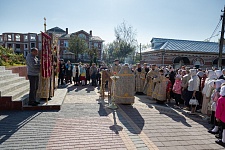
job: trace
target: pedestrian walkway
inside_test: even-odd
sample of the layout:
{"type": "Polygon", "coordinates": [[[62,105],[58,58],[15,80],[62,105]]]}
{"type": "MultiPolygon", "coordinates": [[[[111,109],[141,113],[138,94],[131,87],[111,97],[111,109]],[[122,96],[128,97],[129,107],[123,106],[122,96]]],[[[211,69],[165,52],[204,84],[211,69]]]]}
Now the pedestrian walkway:
{"type": "Polygon", "coordinates": [[[215,137],[207,132],[210,126],[207,122],[196,116],[190,116],[181,110],[177,110],[163,105],[157,105],[154,101],[150,100],[145,96],[136,96],[134,105],[119,105],[117,110],[114,111],[107,108],[107,99],[103,100],[99,99],[98,89],[91,86],[73,86],[71,85],[67,87],[68,89],[68,93],[60,111],[0,111],[0,150],[11,149],[48,149],[46,150],[55,149],[83,149],[121,149],[140,150],[144,149],[161,150],[177,150],[188,149],[192,150],[199,149],[225,149],[215,143],[215,137]]]}

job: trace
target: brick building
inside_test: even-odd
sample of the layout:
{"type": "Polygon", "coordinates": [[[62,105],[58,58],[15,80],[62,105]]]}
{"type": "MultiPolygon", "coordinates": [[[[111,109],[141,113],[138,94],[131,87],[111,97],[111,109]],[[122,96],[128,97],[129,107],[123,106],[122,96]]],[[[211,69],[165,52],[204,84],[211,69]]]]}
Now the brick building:
{"type": "MultiPolygon", "coordinates": [[[[62,56],[67,56],[68,54],[72,55],[71,51],[70,53],[68,48],[69,46],[69,41],[71,37],[76,35],[77,36],[80,38],[85,39],[86,42],[89,49],[93,48],[97,48],[98,50],[98,55],[97,53],[98,58],[96,59],[101,60],[102,60],[103,44],[104,40],[103,40],[98,36],[94,36],[92,35],[92,31],[91,29],[89,33],[83,30],[78,31],[73,33],[68,33],[68,29],[67,27],[65,31],[57,27],[55,27],[50,29],[46,32],[50,32],[55,34],[58,35],[58,43],[60,48],[59,53],[62,58],[64,57],[62,56]]],[[[88,55],[86,54],[82,54],[84,55],[79,55],[79,60],[82,61],[90,61],[90,59],[88,55]]]]}
{"type": "MultiPolygon", "coordinates": [[[[73,55],[71,52],[68,52],[69,41],[71,37],[72,36],[76,35],[81,38],[85,39],[89,49],[90,49],[94,47],[98,49],[98,58],[96,59],[100,60],[102,59],[103,45],[104,40],[103,40],[98,36],[93,36],[91,30],[89,33],[83,30],[69,34],[68,32],[68,28],[65,29],[67,30],[64,30],[58,27],[55,27],[48,30],[47,29],[47,33],[52,37],[53,40],[53,36],[58,39],[59,50],[59,54],[63,59],[63,54],[68,55],[66,54],[73,55]]],[[[15,33],[5,32],[7,33],[2,33],[2,35],[0,35],[0,44],[4,47],[11,48],[17,53],[21,53],[26,57],[32,47],[36,47],[40,50],[42,50],[42,47],[41,34],[33,33],[15,33]]],[[[79,56],[80,61],[90,61],[89,55],[85,54],[79,56]]]]}
{"type": "MultiPolygon", "coordinates": [[[[216,67],[218,66],[219,44],[220,43],[210,42],[197,41],[183,40],[172,39],[156,38],[152,38],[151,43],[151,48],[142,51],[142,58],[141,62],[144,63],[156,64],[159,66],[164,66],[171,65],[175,67],[176,68],[178,68],[183,65],[194,67],[209,68],[213,66],[216,67]]],[[[222,60],[222,65],[225,66],[225,59],[222,60]]],[[[223,59],[224,57],[225,56],[223,52],[223,59]]]]}
{"type": "Polygon", "coordinates": [[[6,33],[2,33],[4,34],[0,35],[0,45],[4,47],[11,48],[13,49],[15,53],[23,53],[25,58],[29,52],[29,50],[33,47],[38,47],[38,49],[40,45],[39,42],[40,36],[36,33],[12,33],[8,32],[6,33]]]}

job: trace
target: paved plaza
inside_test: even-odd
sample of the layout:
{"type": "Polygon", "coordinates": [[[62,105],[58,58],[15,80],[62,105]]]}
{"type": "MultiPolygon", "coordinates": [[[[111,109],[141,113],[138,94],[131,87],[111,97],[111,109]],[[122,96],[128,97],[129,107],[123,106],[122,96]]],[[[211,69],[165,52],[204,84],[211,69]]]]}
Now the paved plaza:
{"type": "Polygon", "coordinates": [[[223,149],[225,148],[215,144],[215,137],[207,132],[211,125],[199,116],[191,116],[182,110],[175,110],[169,106],[156,104],[153,100],[148,99],[145,95],[135,97],[135,103],[132,105],[119,105],[116,111],[107,108],[107,99],[103,100],[99,99],[98,89],[91,86],[75,86],[69,85],[67,95],[60,111],[0,111],[0,150],[25,149],[33,149],[37,150],[42,149],[52,150],[61,149],[113,149],[124,150],[128,149],[133,150],[137,149],[144,150],[150,149],[155,150],[193,150],[197,149],[212,150],[223,149]]]}

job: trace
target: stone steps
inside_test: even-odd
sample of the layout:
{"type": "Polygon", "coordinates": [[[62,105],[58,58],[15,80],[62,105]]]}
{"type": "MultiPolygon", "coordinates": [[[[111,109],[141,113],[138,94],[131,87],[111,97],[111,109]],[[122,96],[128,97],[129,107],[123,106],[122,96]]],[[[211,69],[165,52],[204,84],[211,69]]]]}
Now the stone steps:
{"type": "Polygon", "coordinates": [[[0,81],[6,80],[11,78],[18,77],[19,77],[19,74],[1,74],[0,72],[0,81]]]}
{"type": "Polygon", "coordinates": [[[29,90],[29,85],[25,85],[25,86],[19,88],[11,92],[10,92],[6,94],[9,95],[12,97],[12,101],[19,101],[24,100],[24,98],[23,100],[24,96],[28,94],[29,90]]]}
{"type": "Polygon", "coordinates": [[[5,80],[1,80],[0,83],[0,87],[4,87],[4,86],[18,82],[22,81],[26,78],[22,77],[13,77],[15,78],[10,78],[5,80]]]}
{"type": "Polygon", "coordinates": [[[1,110],[22,110],[23,106],[24,105],[26,104],[28,99],[29,85],[29,81],[24,78],[26,77],[19,77],[19,74],[15,73],[12,73],[12,70],[5,70],[5,68],[4,66],[0,66],[0,107],[1,110]]]}
{"type": "Polygon", "coordinates": [[[66,88],[62,88],[64,89],[59,89],[55,90],[55,94],[53,98],[52,96],[52,100],[48,101],[48,103],[45,102],[47,101],[40,101],[40,104],[37,106],[30,106],[26,104],[22,106],[24,107],[21,109],[26,110],[60,110],[63,103],[65,99],[66,95],[68,91],[68,89],[66,88]]]}
{"type": "Polygon", "coordinates": [[[11,94],[15,91],[21,88],[21,87],[25,87],[25,86],[29,85],[29,81],[25,80],[21,80],[23,81],[16,82],[12,84],[7,85],[2,87],[0,87],[1,95],[2,96],[13,96],[9,94],[11,94]]]}
{"type": "Polygon", "coordinates": [[[28,106],[29,90],[30,89],[29,80],[26,80],[25,77],[19,77],[19,74],[15,73],[14,72],[13,74],[11,70],[5,70],[5,66],[0,66],[0,110],[60,110],[66,95],[67,91],[67,89],[58,89],[55,91],[55,95],[52,99],[52,100],[47,103],[45,101],[41,101],[41,104],[37,106],[28,106]]]}
{"type": "Polygon", "coordinates": [[[4,71],[5,70],[5,66],[0,66],[0,71],[4,71]]]}
{"type": "Polygon", "coordinates": [[[3,70],[5,71],[1,70],[0,71],[0,75],[3,75],[12,74],[12,70],[3,70]]]}

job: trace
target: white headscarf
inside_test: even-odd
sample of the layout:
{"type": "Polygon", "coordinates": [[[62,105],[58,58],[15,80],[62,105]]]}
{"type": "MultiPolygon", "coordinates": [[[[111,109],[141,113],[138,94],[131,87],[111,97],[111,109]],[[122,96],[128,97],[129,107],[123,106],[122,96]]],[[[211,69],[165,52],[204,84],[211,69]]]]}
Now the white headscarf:
{"type": "Polygon", "coordinates": [[[216,80],[215,83],[216,87],[214,88],[219,89],[220,88],[222,83],[221,82],[220,80],[216,80]]]}
{"type": "Polygon", "coordinates": [[[225,86],[222,86],[220,91],[220,95],[223,96],[225,96],[225,86]]]}
{"type": "Polygon", "coordinates": [[[215,70],[215,73],[218,79],[221,75],[223,75],[222,71],[220,70],[215,70]]]}
{"type": "Polygon", "coordinates": [[[208,79],[217,79],[217,77],[214,71],[212,70],[208,70],[208,79]]]}
{"type": "Polygon", "coordinates": [[[199,72],[198,70],[197,75],[202,78],[204,74],[204,72],[200,71],[199,72]]]}
{"type": "Polygon", "coordinates": [[[223,79],[218,79],[221,83],[221,84],[225,83],[225,80],[223,79]]]}
{"type": "Polygon", "coordinates": [[[195,69],[190,69],[190,74],[191,76],[195,76],[197,74],[197,70],[195,69]]]}
{"type": "Polygon", "coordinates": [[[208,85],[212,87],[214,87],[214,83],[217,81],[211,80],[213,81],[209,81],[208,85]]]}

